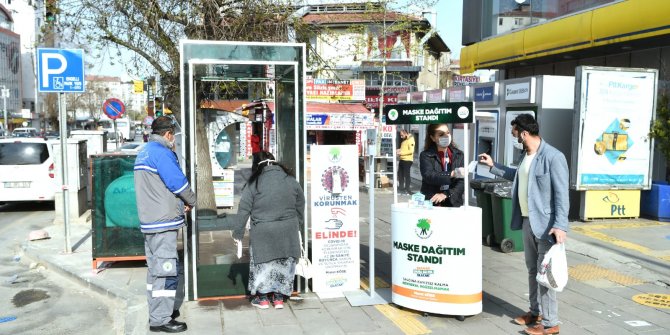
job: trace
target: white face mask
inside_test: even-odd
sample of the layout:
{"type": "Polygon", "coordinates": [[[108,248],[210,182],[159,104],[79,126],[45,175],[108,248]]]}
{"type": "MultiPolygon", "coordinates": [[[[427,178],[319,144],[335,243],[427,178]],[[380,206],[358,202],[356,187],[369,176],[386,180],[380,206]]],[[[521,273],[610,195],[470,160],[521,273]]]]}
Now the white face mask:
{"type": "Polygon", "coordinates": [[[451,136],[443,136],[445,137],[440,137],[438,140],[438,146],[441,147],[446,147],[450,145],[451,141],[451,136]]]}
{"type": "Polygon", "coordinates": [[[171,141],[169,140],[168,142],[170,149],[174,149],[175,148],[176,138],[173,134],[172,136],[172,140],[171,141]]]}

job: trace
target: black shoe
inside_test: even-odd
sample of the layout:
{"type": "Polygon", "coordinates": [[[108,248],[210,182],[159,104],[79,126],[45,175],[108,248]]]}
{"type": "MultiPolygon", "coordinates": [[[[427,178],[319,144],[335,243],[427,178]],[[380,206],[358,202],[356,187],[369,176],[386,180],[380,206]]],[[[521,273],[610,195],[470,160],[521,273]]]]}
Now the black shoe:
{"type": "Polygon", "coordinates": [[[176,324],[181,324],[185,325],[186,324],[185,322],[181,322],[176,320],[180,315],[180,314],[179,310],[174,310],[171,316],[171,320],[176,324]]]}
{"type": "Polygon", "coordinates": [[[158,326],[150,326],[149,329],[152,332],[160,332],[175,333],[182,332],[187,330],[187,325],[184,323],[179,322],[172,320],[171,321],[164,325],[158,326]]]}

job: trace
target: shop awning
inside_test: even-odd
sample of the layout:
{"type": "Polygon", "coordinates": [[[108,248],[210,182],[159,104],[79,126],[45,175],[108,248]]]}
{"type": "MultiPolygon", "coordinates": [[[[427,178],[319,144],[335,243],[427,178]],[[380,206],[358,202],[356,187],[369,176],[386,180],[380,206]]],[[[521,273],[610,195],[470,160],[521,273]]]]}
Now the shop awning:
{"type": "MultiPolygon", "coordinates": [[[[374,128],[374,113],[369,111],[363,103],[330,103],[306,102],[306,130],[361,130],[374,128]]],[[[202,102],[200,108],[222,110],[232,112],[246,117],[253,118],[257,111],[264,106],[271,111],[275,112],[275,106],[274,102],[250,102],[246,100],[215,100],[202,102]]]]}
{"type": "Polygon", "coordinates": [[[461,48],[461,74],[470,73],[478,69],[505,68],[507,64],[530,62],[538,58],[564,55],[563,60],[572,58],[591,49],[604,48],[608,47],[618,51],[630,49],[630,43],[651,43],[655,38],[670,37],[670,20],[667,15],[670,11],[670,1],[629,0],[618,2],[576,14],[558,18],[538,25],[504,34],[461,48]]]}

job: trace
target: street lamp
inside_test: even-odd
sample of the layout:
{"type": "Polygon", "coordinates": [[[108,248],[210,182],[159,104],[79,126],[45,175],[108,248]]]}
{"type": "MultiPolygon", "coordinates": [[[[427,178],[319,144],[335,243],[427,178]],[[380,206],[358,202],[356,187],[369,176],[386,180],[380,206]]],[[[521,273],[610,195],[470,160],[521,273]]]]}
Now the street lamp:
{"type": "Polygon", "coordinates": [[[3,85],[1,85],[2,89],[1,90],[1,94],[3,101],[3,105],[4,125],[4,137],[7,137],[8,128],[7,121],[7,107],[6,100],[9,98],[10,94],[9,89],[5,88],[7,87],[3,85]]]}

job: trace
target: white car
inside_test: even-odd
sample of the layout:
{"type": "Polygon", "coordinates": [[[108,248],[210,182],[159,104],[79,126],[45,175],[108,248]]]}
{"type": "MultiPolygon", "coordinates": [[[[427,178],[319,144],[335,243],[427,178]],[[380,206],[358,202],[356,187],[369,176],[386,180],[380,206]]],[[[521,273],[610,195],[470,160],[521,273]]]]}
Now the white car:
{"type": "Polygon", "coordinates": [[[135,153],[135,154],[142,150],[145,145],[145,143],[141,142],[136,142],[132,143],[127,143],[123,145],[116,150],[117,151],[125,153],[135,153]]]}
{"type": "Polygon", "coordinates": [[[0,202],[29,201],[53,201],[60,184],[55,179],[55,168],[51,146],[43,138],[13,138],[9,139],[0,139],[0,202]]]}
{"type": "Polygon", "coordinates": [[[12,135],[14,137],[38,137],[38,132],[36,128],[17,128],[13,130],[12,135]]]}

